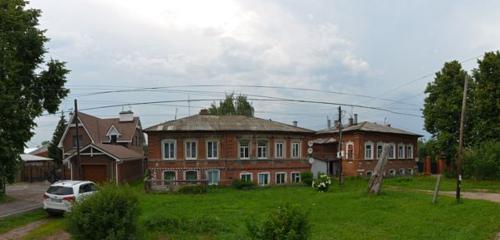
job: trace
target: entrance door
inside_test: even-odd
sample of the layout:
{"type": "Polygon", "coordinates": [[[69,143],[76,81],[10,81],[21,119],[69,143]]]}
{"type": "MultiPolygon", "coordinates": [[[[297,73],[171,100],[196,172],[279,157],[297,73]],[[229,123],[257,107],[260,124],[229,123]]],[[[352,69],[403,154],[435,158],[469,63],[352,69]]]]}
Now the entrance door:
{"type": "Polygon", "coordinates": [[[82,165],[83,174],[83,178],[84,180],[88,180],[96,182],[104,182],[108,180],[107,171],[107,166],[105,165],[82,165]]]}

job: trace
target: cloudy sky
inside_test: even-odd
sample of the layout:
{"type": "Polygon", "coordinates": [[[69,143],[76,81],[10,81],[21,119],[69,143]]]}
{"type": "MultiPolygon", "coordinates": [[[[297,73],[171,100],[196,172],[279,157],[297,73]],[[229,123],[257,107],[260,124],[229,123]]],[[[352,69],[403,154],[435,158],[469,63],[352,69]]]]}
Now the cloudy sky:
{"type": "MultiPolygon", "coordinates": [[[[155,101],[183,100],[178,102],[95,109],[84,112],[102,117],[115,117],[121,109],[131,109],[141,118],[143,127],[197,113],[201,108],[209,106],[212,101],[197,101],[201,99],[218,99],[231,92],[248,95],[256,110],[256,116],[289,123],[296,119],[301,126],[316,130],[326,128],[326,118],[337,118],[337,105],[256,100],[273,97],[362,105],[407,114],[403,115],[380,110],[344,106],[344,122],[354,113],[359,113],[359,119],[383,123],[426,135],[420,110],[425,96],[422,91],[445,61],[460,60],[468,71],[476,66],[476,58],[485,52],[500,49],[500,1],[353,1],[309,0],[271,1],[267,0],[237,1],[227,0],[201,1],[66,0],[32,0],[29,7],[43,10],[40,22],[50,38],[47,57],[66,61],[70,71],[67,86],[72,91],[60,108],[70,112],[75,98],[79,100],[79,108],[83,109],[108,105],[155,101]],[[145,87],[164,87],[156,90],[95,94],[101,91],[144,88],[145,87]],[[286,89],[280,87],[322,90],[314,91],[286,89]],[[259,88],[251,86],[270,86],[279,88],[259,88]]],[[[36,134],[28,145],[32,147],[51,137],[59,116],[48,115],[37,118],[36,134]]]]}

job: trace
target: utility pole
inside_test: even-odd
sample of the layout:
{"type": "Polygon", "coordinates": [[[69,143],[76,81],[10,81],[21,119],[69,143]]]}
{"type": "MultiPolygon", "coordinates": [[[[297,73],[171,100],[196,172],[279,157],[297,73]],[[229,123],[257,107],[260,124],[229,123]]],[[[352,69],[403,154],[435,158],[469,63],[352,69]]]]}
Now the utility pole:
{"type": "Polygon", "coordinates": [[[79,132],[79,128],[78,121],[79,123],[78,116],[78,112],[77,101],[75,98],[74,103],[74,107],[75,111],[74,115],[75,123],[76,141],[77,160],[78,174],[78,179],[82,179],[81,163],[80,156],[80,145],[79,132]]]}
{"type": "Polygon", "coordinates": [[[464,89],[463,93],[462,106],[460,122],[459,144],[457,163],[457,173],[456,194],[456,199],[458,204],[460,201],[461,184],[462,176],[462,172],[463,150],[463,139],[464,135],[463,131],[464,127],[464,123],[466,108],[467,91],[468,85],[468,77],[465,77],[464,84],[464,89]]]}
{"type": "Polygon", "coordinates": [[[342,160],[343,156],[342,151],[342,113],[341,106],[339,106],[338,109],[338,121],[339,137],[338,152],[340,157],[339,158],[339,185],[342,185],[343,183],[343,173],[342,160]]]}

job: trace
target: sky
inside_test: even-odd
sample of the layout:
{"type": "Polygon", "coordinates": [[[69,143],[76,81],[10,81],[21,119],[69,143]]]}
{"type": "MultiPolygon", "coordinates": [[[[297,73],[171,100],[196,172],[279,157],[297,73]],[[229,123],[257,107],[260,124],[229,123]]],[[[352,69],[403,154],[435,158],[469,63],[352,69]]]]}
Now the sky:
{"type": "MultiPolygon", "coordinates": [[[[459,60],[468,72],[477,66],[477,61],[485,52],[500,50],[500,1],[397,1],[378,1],[292,0],[280,1],[258,0],[169,1],[165,0],[138,1],[128,0],[32,0],[28,7],[41,9],[40,27],[47,30],[48,41],[46,58],[65,61],[70,72],[66,86],[71,92],[59,107],[66,112],[73,110],[73,100],[78,99],[78,108],[87,113],[100,117],[117,117],[121,110],[131,110],[140,118],[144,128],[166,121],[195,114],[212,103],[230,93],[247,95],[255,109],[256,117],[289,123],[296,120],[299,126],[316,130],[327,127],[327,118],[336,119],[338,103],[343,104],[343,122],[357,112],[359,121],[383,123],[430,137],[425,130],[421,110],[425,96],[424,89],[446,61],[459,60]],[[269,97],[326,102],[323,104],[257,100],[269,97]],[[159,87],[161,89],[95,94],[102,91],[144,88],[159,87]],[[137,105],[130,104],[151,101],[173,101],[169,103],[137,105]],[[114,107],[84,110],[107,105],[124,105],[114,107]],[[377,110],[358,106],[376,107],[377,110]]],[[[35,135],[27,145],[32,148],[45,140],[50,140],[59,118],[58,114],[42,116],[36,119],[35,135]]]]}

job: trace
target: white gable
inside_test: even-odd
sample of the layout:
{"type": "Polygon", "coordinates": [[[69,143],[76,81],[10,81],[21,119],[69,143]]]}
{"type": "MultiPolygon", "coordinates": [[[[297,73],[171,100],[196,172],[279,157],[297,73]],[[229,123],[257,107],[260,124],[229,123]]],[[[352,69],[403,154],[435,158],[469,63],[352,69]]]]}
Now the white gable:
{"type": "Polygon", "coordinates": [[[116,128],[112,125],[109,129],[106,135],[107,136],[109,137],[110,136],[114,135],[119,136],[121,135],[116,128]]]}

